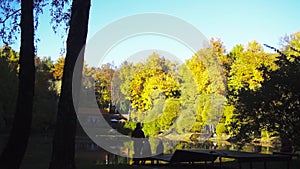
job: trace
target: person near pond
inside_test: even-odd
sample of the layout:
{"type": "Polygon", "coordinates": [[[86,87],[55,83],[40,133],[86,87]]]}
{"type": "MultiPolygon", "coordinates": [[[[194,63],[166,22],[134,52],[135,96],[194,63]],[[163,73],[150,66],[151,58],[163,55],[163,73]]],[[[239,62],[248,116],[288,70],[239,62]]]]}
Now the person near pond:
{"type": "Polygon", "coordinates": [[[159,142],[156,148],[156,153],[157,155],[164,154],[164,146],[162,140],[159,140],[159,142]]]}
{"type": "MultiPolygon", "coordinates": [[[[143,142],[143,144],[141,154],[143,158],[146,157],[150,157],[152,155],[150,142],[149,141],[149,137],[146,137],[143,142]]],[[[145,160],[143,160],[142,159],[141,164],[145,164],[145,160]]]]}
{"type": "Polygon", "coordinates": [[[140,160],[139,159],[141,156],[141,152],[143,144],[143,139],[141,138],[145,138],[144,132],[143,132],[142,128],[141,123],[138,122],[136,125],[136,127],[132,133],[132,135],[131,135],[134,141],[134,158],[135,156],[134,160],[133,158],[134,162],[133,164],[139,164],[140,160]]]}

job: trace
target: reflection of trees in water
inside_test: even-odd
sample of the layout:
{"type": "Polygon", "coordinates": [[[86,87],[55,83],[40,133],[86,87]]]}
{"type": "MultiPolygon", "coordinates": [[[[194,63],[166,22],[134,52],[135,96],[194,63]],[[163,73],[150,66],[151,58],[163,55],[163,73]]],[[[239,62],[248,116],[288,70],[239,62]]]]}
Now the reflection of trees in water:
{"type": "MultiPolygon", "coordinates": [[[[124,151],[124,157],[116,155],[107,151],[99,146],[95,143],[90,140],[76,140],[76,156],[78,159],[91,161],[92,163],[101,164],[129,164],[130,160],[134,152],[133,149],[133,142],[131,141],[124,142],[122,147],[116,148],[119,151],[124,151]]],[[[217,141],[215,142],[207,140],[202,142],[196,141],[192,142],[174,141],[166,140],[162,140],[158,138],[150,137],[149,140],[151,146],[151,150],[154,155],[156,153],[156,149],[161,140],[164,146],[164,154],[170,154],[174,153],[176,149],[211,149],[232,150],[239,150],[240,145],[226,142],[222,141],[217,141]]],[[[278,147],[268,147],[257,145],[250,144],[242,145],[240,150],[248,152],[254,152],[269,153],[273,152],[278,151],[278,147]]]]}
{"type": "MultiPolygon", "coordinates": [[[[97,145],[97,144],[90,140],[88,139],[84,139],[86,140],[76,140],[75,148],[76,152],[76,158],[80,160],[89,161],[92,163],[95,163],[96,165],[107,164],[128,164],[129,162],[129,158],[120,156],[117,155],[107,151],[100,146],[97,145]]],[[[125,148],[126,146],[122,147],[119,147],[119,150],[117,151],[123,151],[124,153],[128,153],[128,149],[126,152],[125,148]]]]}

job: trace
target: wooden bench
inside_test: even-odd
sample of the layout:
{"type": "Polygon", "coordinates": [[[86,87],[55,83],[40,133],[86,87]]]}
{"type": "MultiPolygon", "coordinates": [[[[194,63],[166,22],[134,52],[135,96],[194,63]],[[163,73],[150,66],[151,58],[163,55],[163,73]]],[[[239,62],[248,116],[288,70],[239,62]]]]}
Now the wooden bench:
{"type": "Polygon", "coordinates": [[[213,152],[209,150],[177,150],[173,153],[175,154],[163,154],[157,155],[150,157],[144,158],[141,160],[147,160],[156,161],[156,162],[158,165],[160,160],[161,161],[168,162],[170,164],[183,163],[188,163],[192,164],[195,162],[203,162],[206,164],[211,161],[212,165],[217,158],[219,156],[213,152]]]}
{"type": "Polygon", "coordinates": [[[157,155],[150,157],[144,158],[141,160],[151,160],[153,165],[155,160],[158,165],[160,160],[161,161],[167,162],[170,164],[184,163],[188,163],[192,164],[196,162],[203,162],[207,165],[207,162],[211,162],[214,166],[214,161],[218,158],[219,158],[219,162],[220,168],[223,168],[222,158],[229,158],[233,159],[237,161],[240,169],[242,168],[242,163],[249,163],[250,165],[250,169],[254,168],[253,167],[252,165],[253,163],[254,162],[263,162],[264,164],[264,169],[267,169],[267,162],[270,161],[286,161],[287,163],[287,169],[289,169],[290,165],[290,161],[292,158],[291,156],[279,154],[266,154],[247,152],[236,151],[226,150],[177,150],[172,154],[163,154],[157,155]]]}
{"type": "Polygon", "coordinates": [[[289,169],[290,165],[291,156],[276,154],[266,154],[247,152],[234,151],[226,150],[214,150],[215,153],[219,154],[220,165],[222,166],[222,158],[231,158],[236,160],[239,164],[239,168],[241,168],[241,163],[249,163],[250,165],[250,169],[254,168],[252,167],[252,163],[254,162],[263,162],[264,164],[264,169],[268,168],[267,167],[267,162],[270,161],[286,161],[287,163],[287,169],[289,169]]]}

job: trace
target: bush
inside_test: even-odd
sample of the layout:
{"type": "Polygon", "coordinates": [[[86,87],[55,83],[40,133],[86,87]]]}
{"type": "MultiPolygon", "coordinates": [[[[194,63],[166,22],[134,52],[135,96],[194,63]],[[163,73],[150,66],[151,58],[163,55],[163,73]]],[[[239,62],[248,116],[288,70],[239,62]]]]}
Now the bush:
{"type": "Polygon", "coordinates": [[[226,131],[225,123],[219,123],[216,127],[216,133],[219,138],[223,136],[221,135],[227,132],[226,131]]]}

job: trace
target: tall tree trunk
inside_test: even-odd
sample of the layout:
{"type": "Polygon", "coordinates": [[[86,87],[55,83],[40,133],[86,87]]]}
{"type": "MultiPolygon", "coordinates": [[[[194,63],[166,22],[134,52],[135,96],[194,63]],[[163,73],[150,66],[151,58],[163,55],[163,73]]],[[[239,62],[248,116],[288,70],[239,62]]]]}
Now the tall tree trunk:
{"type": "Polygon", "coordinates": [[[33,100],[34,90],[35,72],[34,61],[34,32],[33,9],[33,0],[21,0],[21,21],[20,25],[21,29],[21,37],[20,58],[19,62],[20,66],[19,79],[18,95],[16,107],[16,111],[14,119],[13,125],[8,142],[1,155],[0,160],[0,169],[16,169],[20,168],[27,146],[30,133],[31,129],[32,113],[33,100]]]}
{"type": "Polygon", "coordinates": [[[81,82],[78,80],[76,85],[72,86],[72,79],[73,75],[79,77],[76,79],[81,79],[81,73],[83,65],[83,55],[84,54],[80,55],[81,50],[84,50],[84,46],[86,42],[87,33],[88,29],[88,24],[90,4],[90,0],[73,0],[72,5],[71,15],[70,26],[69,32],[67,40],[67,52],[64,67],[62,80],[61,93],[58,105],[57,119],[55,132],[53,140],[53,144],[52,155],[50,164],[49,169],[72,169],[76,168],[74,159],[75,155],[75,146],[76,124],[77,120],[75,110],[77,106],[76,104],[73,104],[72,93],[72,87],[77,88],[73,90],[79,91],[81,82]],[[80,73],[74,74],[74,69],[76,61],[80,62],[81,69],[80,73]]]}

